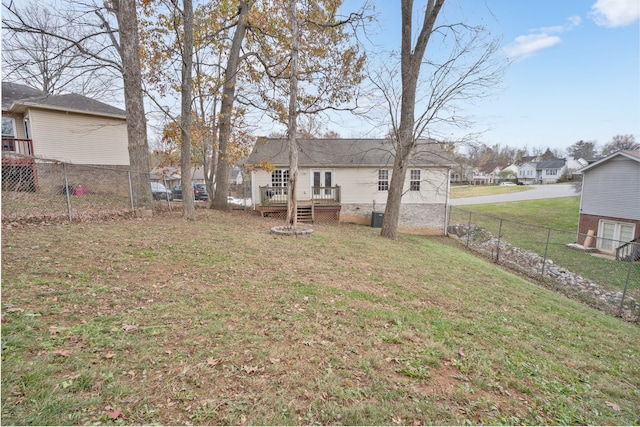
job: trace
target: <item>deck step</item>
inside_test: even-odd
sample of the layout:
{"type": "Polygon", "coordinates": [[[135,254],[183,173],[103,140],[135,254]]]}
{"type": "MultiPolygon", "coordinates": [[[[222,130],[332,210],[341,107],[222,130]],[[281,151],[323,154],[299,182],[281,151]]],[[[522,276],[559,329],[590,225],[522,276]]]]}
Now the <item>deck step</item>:
{"type": "Polygon", "coordinates": [[[298,206],[297,209],[297,222],[306,223],[313,223],[313,207],[311,206],[298,206]]]}

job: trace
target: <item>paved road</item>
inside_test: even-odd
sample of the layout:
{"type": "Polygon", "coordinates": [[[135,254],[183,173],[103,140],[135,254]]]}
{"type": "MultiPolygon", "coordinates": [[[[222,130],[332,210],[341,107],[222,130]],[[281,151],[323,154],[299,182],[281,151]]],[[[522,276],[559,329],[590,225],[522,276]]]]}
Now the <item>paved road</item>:
{"type": "Polygon", "coordinates": [[[574,196],[579,195],[575,192],[572,184],[556,184],[552,185],[533,185],[527,186],[528,190],[519,192],[504,194],[485,196],[461,198],[450,199],[450,205],[455,206],[496,203],[518,201],[553,198],[574,196]]]}

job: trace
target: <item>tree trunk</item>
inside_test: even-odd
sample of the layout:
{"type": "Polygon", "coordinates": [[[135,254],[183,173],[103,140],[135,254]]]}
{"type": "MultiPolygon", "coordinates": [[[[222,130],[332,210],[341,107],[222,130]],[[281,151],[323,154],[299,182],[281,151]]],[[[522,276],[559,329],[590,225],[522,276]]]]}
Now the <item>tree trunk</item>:
{"type": "Polygon", "coordinates": [[[141,69],[139,51],[139,41],[137,21],[136,4],[135,0],[114,0],[113,4],[119,28],[120,48],[122,63],[122,70],[124,85],[124,95],[127,117],[127,128],[133,197],[134,207],[153,208],[151,195],[150,180],[150,166],[145,112],[144,108],[141,78],[141,69]]]}
{"type": "Polygon", "coordinates": [[[287,224],[291,224],[293,227],[297,227],[297,195],[298,159],[297,134],[297,118],[298,68],[299,44],[298,25],[295,0],[291,0],[290,7],[290,17],[292,28],[291,74],[290,79],[288,130],[289,154],[289,160],[290,164],[289,171],[288,196],[287,224]]]}
{"type": "Polygon", "coordinates": [[[396,133],[394,166],[392,174],[381,232],[381,236],[390,239],[396,239],[402,199],[409,155],[415,148],[417,142],[414,136],[416,91],[421,65],[428,42],[438,14],[445,0],[429,0],[425,12],[423,23],[414,48],[412,44],[413,37],[412,30],[412,20],[413,0],[402,0],[401,78],[402,82],[402,94],[400,118],[400,123],[396,133]]]}
{"type": "Polygon", "coordinates": [[[247,26],[247,15],[252,4],[252,0],[240,0],[238,22],[233,38],[225,73],[225,80],[221,105],[221,115],[219,125],[219,153],[215,180],[216,184],[215,196],[211,205],[211,208],[219,210],[229,210],[229,205],[227,199],[229,192],[229,179],[230,165],[226,153],[231,135],[232,110],[235,99],[235,95],[236,75],[238,71],[240,52],[247,26]]]}
{"type": "Polygon", "coordinates": [[[193,59],[193,39],[194,35],[193,22],[194,21],[192,0],[184,0],[183,4],[184,24],[184,37],[182,57],[181,105],[181,178],[183,209],[182,218],[188,220],[195,220],[195,207],[191,161],[191,133],[192,111],[192,81],[193,59]]]}

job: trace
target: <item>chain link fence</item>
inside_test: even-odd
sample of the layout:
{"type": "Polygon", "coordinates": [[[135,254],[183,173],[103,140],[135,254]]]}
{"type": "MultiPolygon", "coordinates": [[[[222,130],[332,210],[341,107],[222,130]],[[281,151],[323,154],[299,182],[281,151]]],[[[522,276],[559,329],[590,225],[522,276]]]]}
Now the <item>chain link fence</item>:
{"type": "MultiPolygon", "coordinates": [[[[46,159],[20,156],[13,153],[3,153],[2,176],[2,221],[4,225],[15,223],[55,223],[63,221],[85,221],[91,219],[104,219],[131,216],[135,215],[132,194],[132,176],[127,167],[106,167],[74,164],[46,159]]],[[[153,201],[154,210],[171,209],[170,199],[153,201]]]]}
{"type": "Polygon", "coordinates": [[[533,278],[537,278],[552,287],[611,314],[636,322],[640,320],[640,244],[636,242],[628,243],[608,240],[575,232],[542,227],[469,211],[461,208],[450,206],[447,231],[449,236],[457,239],[470,249],[498,263],[533,278]],[[599,250],[595,248],[613,248],[613,252],[599,250]],[[586,240],[590,245],[576,244],[586,240]],[[616,255],[615,249],[624,246],[616,255]]]}

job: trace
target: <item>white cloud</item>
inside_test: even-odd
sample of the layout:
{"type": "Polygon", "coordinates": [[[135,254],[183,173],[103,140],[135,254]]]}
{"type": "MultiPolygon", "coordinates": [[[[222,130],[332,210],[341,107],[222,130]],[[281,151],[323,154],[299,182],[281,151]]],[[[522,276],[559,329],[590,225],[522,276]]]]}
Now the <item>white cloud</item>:
{"type": "Polygon", "coordinates": [[[516,38],[514,42],[506,46],[503,51],[509,58],[514,60],[526,58],[540,51],[554,46],[560,43],[561,39],[556,36],[551,36],[547,34],[529,34],[531,35],[520,36],[516,38]]]}
{"type": "Polygon", "coordinates": [[[598,25],[613,28],[632,24],[640,20],[640,2],[637,0],[598,0],[592,7],[591,17],[598,25]]]}
{"type": "Polygon", "coordinates": [[[570,16],[564,25],[560,25],[548,27],[544,27],[536,30],[530,30],[538,34],[530,34],[517,37],[514,42],[506,46],[503,51],[510,59],[517,60],[529,57],[542,50],[550,48],[562,42],[560,37],[551,35],[552,34],[562,33],[570,31],[582,23],[582,18],[579,16],[570,16]]]}

